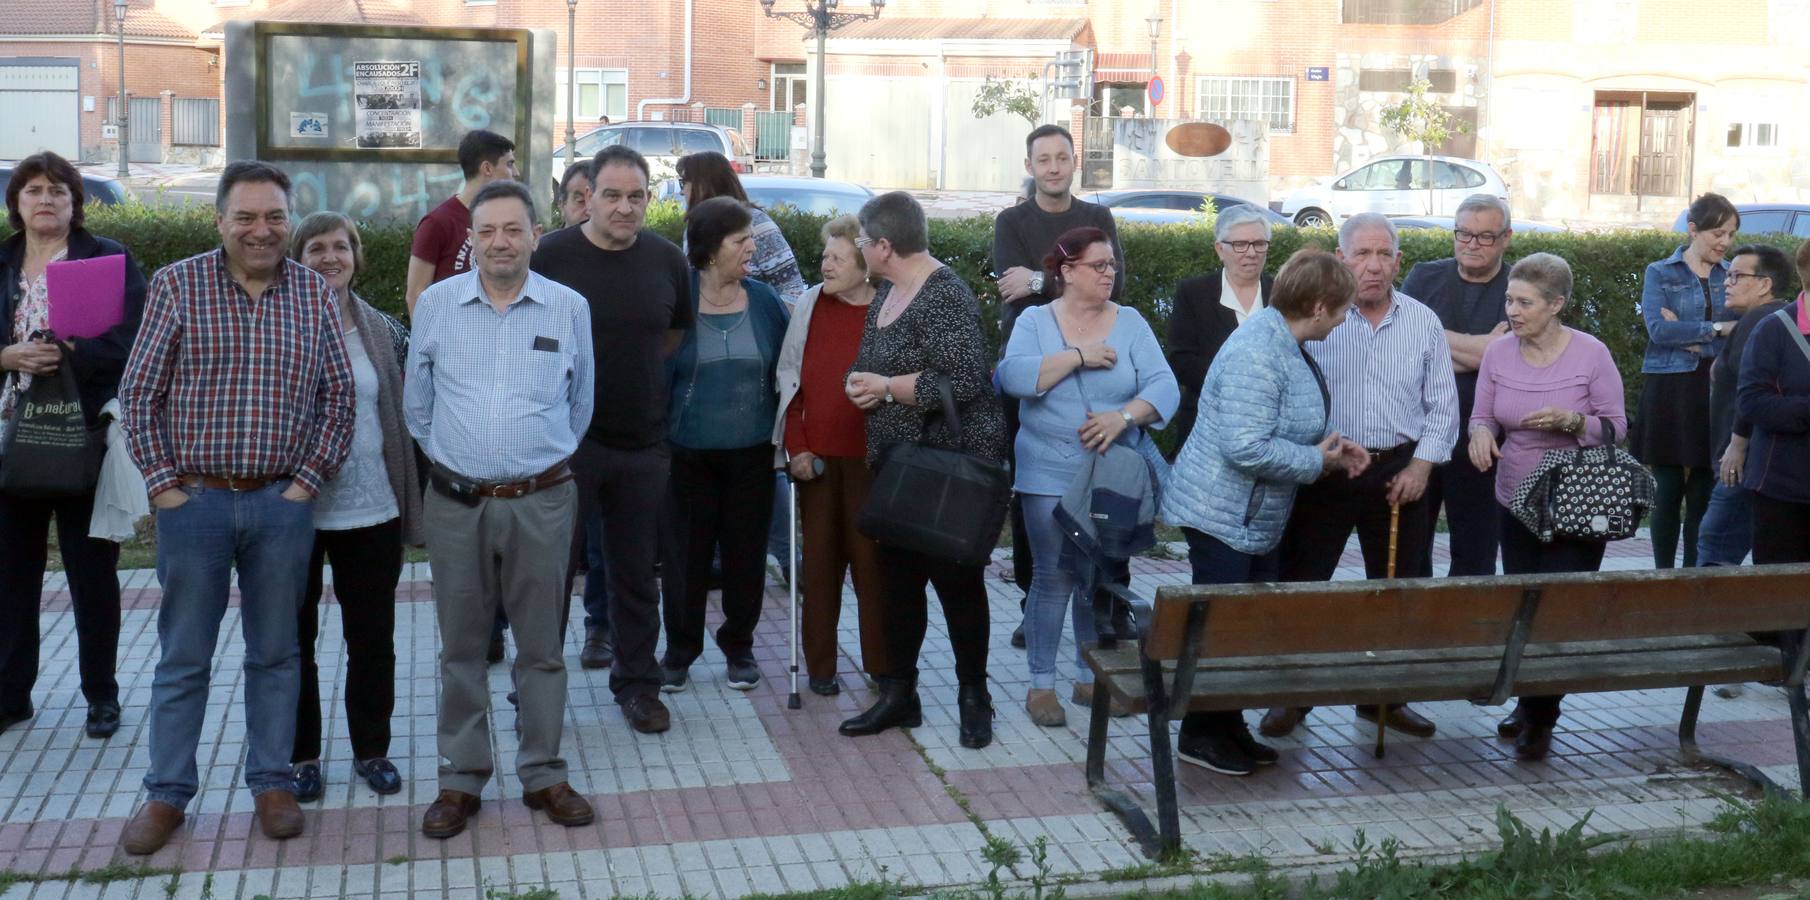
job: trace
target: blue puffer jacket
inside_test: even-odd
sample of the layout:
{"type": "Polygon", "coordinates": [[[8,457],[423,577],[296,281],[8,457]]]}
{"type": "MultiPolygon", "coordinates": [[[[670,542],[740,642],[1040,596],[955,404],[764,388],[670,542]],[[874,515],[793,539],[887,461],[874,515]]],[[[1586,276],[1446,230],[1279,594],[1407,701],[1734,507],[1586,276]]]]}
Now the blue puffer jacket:
{"type": "Polygon", "coordinates": [[[1316,444],[1325,436],[1327,425],[1325,401],[1316,378],[1280,313],[1272,308],[1255,313],[1229,337],[1212,364],[1202,388],[1196,427],[1178,456],[1162,497],[1161,517],[1174,526],[1192,528],[1211,535],[1239,552],[1255,555],[1267,553],[1280,542],[1298,486],[1319,479],[1323,465],[1316,444]]]}
{"type": "Polygon", "coordinates": [[[1712,358],[1718,354],[1725,339],[1715,337],[1711,322],[1730,318],[1724,308],[1725,278],[1729,265],[1726,259],[1712,267],[1709,276],[1711,311],[1706,319],[1703,286],[1682,255],[1687,245],[1681,245],[1670,257],[1650,264],[1645,271],[1640,309],[1650,338],[1643,355],[1642,372],[1646,374],[1668,374],[1694,371],[1703,359],[1712,358]],[[1677,317],[1676,321],[1667,321],[1661,312],[1670,309],[1677,317]]]}

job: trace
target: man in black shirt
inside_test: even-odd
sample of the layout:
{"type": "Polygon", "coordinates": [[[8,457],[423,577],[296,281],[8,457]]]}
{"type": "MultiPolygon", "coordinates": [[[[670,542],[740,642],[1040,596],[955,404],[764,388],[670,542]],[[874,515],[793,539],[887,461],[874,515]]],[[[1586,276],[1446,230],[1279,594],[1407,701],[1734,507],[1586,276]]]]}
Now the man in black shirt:
{"type": "Polygon", "coordinates": [[[1779,248],[1765,245],[1743,245],[1730,253],[1726,287],[1725,310],[1741,316],[1722,352],[1716,357],[1711,369],[1710,406],[1713,450],[1711,459],[1717,466],[1717,480],[1698,531],[1698,565],[1703,566],[1739,566],[1753,548],[1751,496],[1742,484],[1748,439],[1752,430],[1748,422],[1737,420],[1736,401],[1741,358],[1752,330],[1769,315],[1784,307],[1796,294],[1791,261],[1779,248]]]}
{"type": "Polygon", "coordinates": [[[1454,367],[1460,414],[1459,438],[1449,462],[1436,468],[1427,483],[1425,509],[1432,522],[1426,533],[1431,540],[1443,503],[1450,533],[1450,576],[1496,574],[1499,534],[1494,472],[1480,472],[1470,463],[1467,434],[1477,386],[1477,371],[1486,345],[1507,332],[1505,302],[1509,269],[1504,260],[1513,233],[1507,203],[1493,195],[1473,194],[1460,203],[1454,219],[1454,258],[1418,263],[1403,282],[1402,291],[1435,311],[1444,328],[1454,367]]]}
{"type": "Polygon", "coordinates": [[[532,259],[533,271],[577,290],[589,302],[597,371],[595,411],[592,422],[571,463],[579,485],[580,522],[600,511],[603,517],[610,627],[617,647],[609,685],[631,726],[646,734],[669,729],[670,714],[659,698],[661,674],[654,652],[661,626],[655,571],[660,510],[669,482],[670,458],[667,447],[668,383],[665,362],[693,323],[689,268],[679,247],[644,227],[650,170],[643,156],[628,147],[606,147],[593,159],[594,184],[588,221],[543,237],[532,259]]]}
{"type": "MultiPolygon", "coordinates": [[[[1111,298],[1117,300],[1125,279],[1124,255],[1117,239],[1115,222],[1108,208],[1074,198],[1071,190],[1077,166],[1072,135],[1063,127],[1051,124],[1038,127],[1027,136],[1025,168],[1033,183],[1031,198],[996,215],[992,262],[1001,299],[1000,348],[1002,356],[1016,318],[1027,308],[1048,303],[1060,294],[1042,267],[1058,236],[1073,228],[1088,226],[1100,228],[1109,236],[1120,273],[1111,298]]],[[[1023,523],[1022,512],[1015,498],[1012,505],[1014,581],[1028,593],[1034,563],[1023,523]]],[[[1009,454],[1018,429],[1018,403],[1005,403],[1009,454]]],[[[1023,647],[1022,624],[1013,634],[1013,646],[1023,647]]]]}

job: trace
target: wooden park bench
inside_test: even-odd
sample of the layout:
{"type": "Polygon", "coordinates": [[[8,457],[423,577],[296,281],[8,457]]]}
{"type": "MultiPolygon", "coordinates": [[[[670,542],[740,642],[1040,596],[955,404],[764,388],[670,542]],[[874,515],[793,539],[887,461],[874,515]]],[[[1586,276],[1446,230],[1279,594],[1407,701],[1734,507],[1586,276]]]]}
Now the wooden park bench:
{"type": "Polygon", "coordinates": [[[1678,731],[1683,759],[1723,766],[1770,790],[1779,790],[1753,766],[1704,754],[1696,748],[1695,727],[1705,685],[1782,680],[1789,700],[1801,785],[1810,797],[1810,726],[1803,685],[1810,642],[1810,564],[1627,572],[1249,585],[1164,586],[1151,606],[1133,600],[1138,640],[1103,640],[1085,651],[1097,679],[1085,771],[1091,791],[1124,820],[1149,856],[1179,848],[1180,837],[1170,723],[1191,711],[1463,700],[1499,706],[1515,696],[1688,687],[1678,731]],[[1114,699],[1147,717],[1160,833],[1131,796],[1104,784],[1109,703],[1114,699]],[[1780,632],[1776,647],[1749,634],[1780,632]]]}

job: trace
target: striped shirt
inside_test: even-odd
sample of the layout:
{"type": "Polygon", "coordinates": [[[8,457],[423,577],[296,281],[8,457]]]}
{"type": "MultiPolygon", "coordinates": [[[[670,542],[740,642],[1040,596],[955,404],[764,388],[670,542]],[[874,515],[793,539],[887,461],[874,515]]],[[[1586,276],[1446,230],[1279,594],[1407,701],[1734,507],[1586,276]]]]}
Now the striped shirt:
{"type": "Polygon", "coordinates": [[[581,294],[531,271],[517,298],[499,314],[486,296],[476,269],[431,285],[421,295],[415,308],[404,387],[404,414],[409,429],[430,459],[472,479],[506,482],[524,480],[570,458],[590,421],[594,403],[594,371],[589,308],[581,294]]]}
{"type": "Polygon", "coordinates": [[[292,477],[312,495],[336,473],[349,451],[353,432],[354,387],[335,298],[324,279],[297,263],[284,259],[274,280],[257,299],[251,298],[229,272],[223,250],[217,249],[165,266],[151,280],[141,329],[129,357],[118,392],[130,450],[152,496],[177,485],[182,475],[247,478],[292,477]]]}
{"type": "Polygon", "coordinates": [[[1440,320],[1426,305],[1396,290],[1391,307],[1379,326],[1373,328],[1354,301],[1348,308],[1346,319],[1325,339],[1304,345],[1325,374],[1331,396],[1331,428],[1369,449],[1386,449],[1410,442],[1419,442],[1413,457],[1438,465],[1449,461],[1458,433],[1458,401],[1449,351],[1440,320]]]}

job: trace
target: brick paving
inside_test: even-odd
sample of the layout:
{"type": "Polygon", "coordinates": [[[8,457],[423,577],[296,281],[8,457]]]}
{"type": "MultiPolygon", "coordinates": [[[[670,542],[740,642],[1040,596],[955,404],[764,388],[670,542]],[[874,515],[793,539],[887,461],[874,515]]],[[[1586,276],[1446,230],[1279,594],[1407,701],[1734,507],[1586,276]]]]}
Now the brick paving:
{"type": "MultiPolygon", "coordinates": [[[[177,839],[148,862],[183,874],[102,884],[16,883],[4,898],[135,897],[285,898],[463,896],[551,887],[563,898],[723,896],[830,888],[883,876],[925,889],[970,885],[987,877],[981,850],[988,833],[1023,843],[1047,836],[1053,872],[1084,877],[1144,862],[1123,826],[1088,795],[1082,772],[1087,711],[1071,706],[1066,728],[1036,728],[1021,707],[1028,678],[1021,653],[1007,643],[1020,598],[1001,564],[989,579],[993,632],[991,686],[998,712],[995,743],[978,752],[957,745],[952,655],[935,614],[923,662],[924,727],[860,740],[839,737],[834,726],[870,700],[852,655],[858,646],[853,597],[844,604],[842,695],[828,699],[803,691],[803,710],[787,710],[785,591],[772,585],[755,652],[766,679],[752,692],[729,691],[714,647],[694,666],[690,691],[665,697],[675,714],[673,731],[657,737],[631,733],[607,691],[606,676],[577,668],[581,628],[569,637],[570,678],[564,749],[575,785],[597,805],[597,823],[573,830],[552,825],[520,804],[505,665],[490,669],[498,775],[470,831],[444,843],[419,835],[419,818],[435,793],[436,634],[426,565],[409,567],[397,613],[398,695],[392,755],[407,782],[402,794],[381,798],[353,780],[337,681],[344,662],[336,604],[326,602],[319,658],[328,705],[325,799],[308,806],[305,836],[279,843],[258,835],[242,782],[243,716],[237,612],[229,610],[200,748],[201,790],[177,839]]],[[[1392,735],[1385,760],[1369,755],[1374,732],[1345,709],[1318,709],[1294,737],[1279,741],[1281,764],[1241,780],[1181,766],[1182,824],[1187,845],[1205,858],[1258,855],[1277,866],[1340,860],[1360,830],[1373,842],[1393,836],[1411,853],[1447,854],[1490,847],[1498,803],[1534,826],[1565,827],[1590,810],[1592,829],[1649,834],[1696,827],[1722,808],[1718,795],[1739,787],[1722,773],[1683,766],[1674,732],[1682,690],[1572,696],[1548,763],[1521,766],[1492,730],[1502,710],[1443,702],[1420,707],[1441,729],[1430,741],[1392,735]]],[[[124,726],[104,743],[83,737],[72,619],[60,575],[47,579],[41,619],[45,634],[36,720],[0,735],[0,870],[38,875],[131,861],[116,848],[119,831],[137,805],[147,757],[145,708],[156,658],[154,574],[127,572],[120,664],[124,726]]],[[[1781,692],[1751,684],[1739,698],[1706,701],[1699,738],[1708,749],[1755,763],[1784,784],[1795,782],[1787,710],[1781,692]]],[[[1108,778],[1150,800],[1150,774],[1136,718],[1112,722],[1108,778]]],[[[1187,581],[1185,562],[1144,558],[1133,567],[1139,589],[1187,581]]],[[[1606,569],[1650,566],[1646,542],[1614,545],[1606,569]]],[[[1339,577],[1362,577],[1354,544],[1339,577]]]]}

